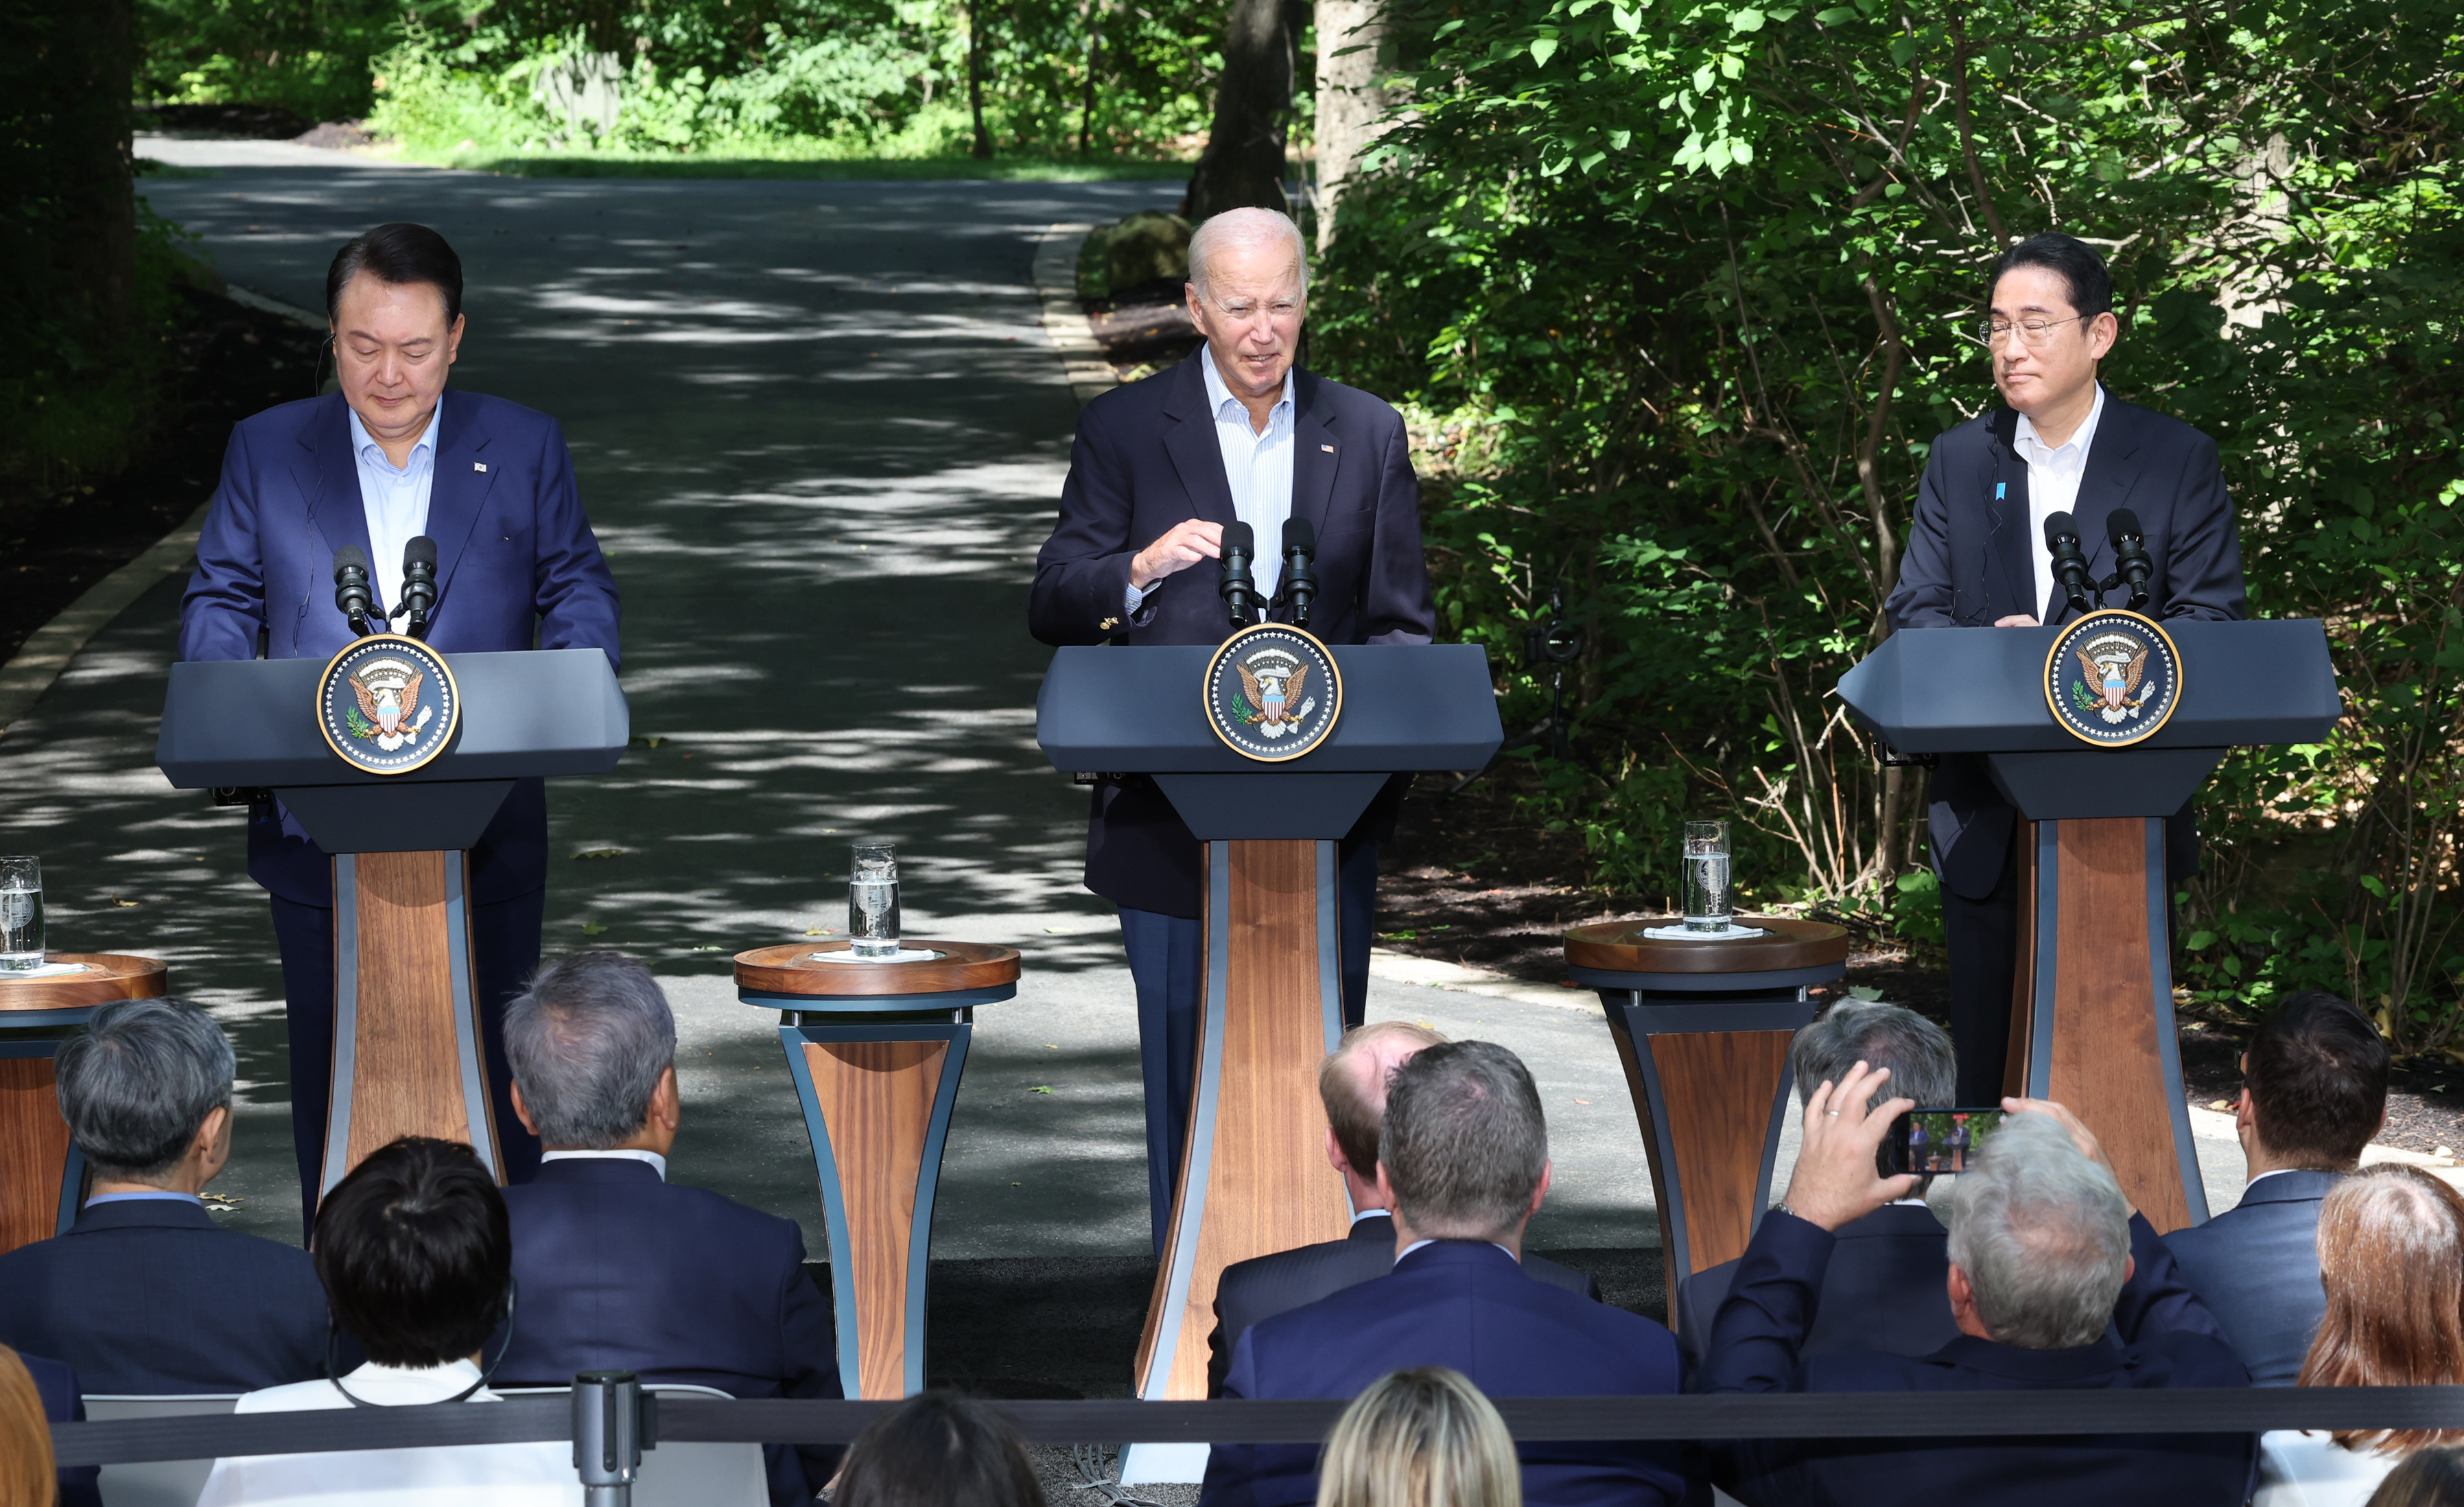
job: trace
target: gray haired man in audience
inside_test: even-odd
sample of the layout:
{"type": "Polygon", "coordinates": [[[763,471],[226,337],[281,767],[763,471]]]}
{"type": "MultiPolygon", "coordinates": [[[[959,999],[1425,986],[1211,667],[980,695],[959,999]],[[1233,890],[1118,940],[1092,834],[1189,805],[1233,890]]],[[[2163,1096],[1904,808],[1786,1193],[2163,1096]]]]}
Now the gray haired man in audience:
{"type": "MultiPolygon", "coordinates": [[[[1946,1293],[1947,1231],[1926,1204],[1922,1186],[1835,1231],[1837,1243],[1824,1274],[1818,1317],[1804,1343],[1804,1355],[1871,1349],[1914,1356],[1929,1354],[1959,1335],[1946,1293]]],[[[1859,1060],[1890,1073],[1891,1092],[1926,1107],[1952,1105],[1958,1077],[1951,1039],[1942,1028],[1902,1006],[1849,998],[1840,1001],[1796,1032],[1791,1051],[1791,1068],[1801,1104],[1824,1082],[1838,1083],[1859,1060]]],[[[1727,1295],[1738,1264],[1732,1259],[1680,1281],[1678,1338],[1693,1368],[1701,1369],[1716,1313],[1727,1295]]]]}
{"type": "Polygon", "coordinates": [[[87,1393],[156,1395],[241,1392],[313,1379],[321,1373],[327,1335],[325,1297],[308,1254],[294,1247],[217,1228],[199,1194],[231,1159],[234,1052],[220,1026],[194,1005],[165,998],[108,1003],[60,1046],[55,1062],[57,1098],[76,1148],[92,1173],[92,1192],[70,1231],[0,1256],[0,1343],[69,1363],[87,1393]]]}
{"type": "MultiPolygon", "coordinates": [[[[1935,1394],[1906,1408],[1912,1433],[1928,1415],[1956,1411],[1963,1396],[1988,1391],[2244,1386],[2248,1374],[2146,1221],[2131,1210],[2096,1139],[2065,1107],[2045,1100],[2005,1099],[2010,1116],[1952,1186],[1947,1292],[1961,1336],[1923,1358],[1873,1350],[1807,1357],[1803,1348],[1824,1299],[1824,1273],[1839,1230],[1909,1192],[1916,1179],[1880,1174],[1876,1153],[1907,1097],[1878,1100],[1887,1075],[1861,1063],[1807,1099],[1803,1146],[1785,1199],[1757,1228],[1716,1320],[1701,1383],[1705,1392],[1902,1392],[1935,1394]]],[[[1846,1506],[1993,1502],[1998,1507],[2073,1507],[2101,1500],[2165,1503],[2168,1507],[2238,1507],[2245,1499],[2255,1441],[2249,1435],[2141,1434],[2069,1438],[1876,1438],[1754,1441],[1722,1448],[1713,1477],[1752,1507],[1818,1500],[1846,1506]]]]}
{"type": "MultiPolygon", "coordinates": [[[[804,1266],[805,1251],[798,1226],[707,1190],[669,1184],[667,1161],[683,1118],[674,1064],[675,1024],[662,990],[644,965],[616,952],[592,952],[550,963],[505,1010],[504,1029],[516,1109],[545,1148],[535,1181],[505,1189],[520,1303],[497,1385],[565,1385],[583,1369],[631,1369],[642,1381],[704,1385],[738,1397],[839,1398],[842,1394],[831,1320],[804,1266]]],[[[838,1451],[767,1447],[770,1493],[773,1502],[808,1502],[833,1470],[838,1451]]]]}

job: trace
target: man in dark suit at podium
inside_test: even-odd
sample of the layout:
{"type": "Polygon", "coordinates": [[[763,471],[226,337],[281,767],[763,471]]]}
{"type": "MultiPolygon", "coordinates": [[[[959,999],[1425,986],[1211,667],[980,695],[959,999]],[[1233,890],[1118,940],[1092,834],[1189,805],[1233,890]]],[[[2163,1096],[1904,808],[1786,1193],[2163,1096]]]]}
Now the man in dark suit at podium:
{"type": "MultiPolygon", "coordinates": [[[[2044,521],[2055,513],[2073,514],[2091,575],[2101,580],[2115,573],[2107,524],[2118,508],[2136,514],[2152,565],[2147,617],[2241,620],[2247,606],[2234,521],[2213,441],[2188,424],[2109,396],[2097,369],[2119,337],[2107,268],[2093,249],[2067,235],[2047,233],[2013,245],[1995,264],[1983,328],[1996,386],[2007,405],[1937,436],[1929,455],[1887,617],[1893,629],[2055,625],[2076,616],[2053,576],[2044,521]]],[[[1943,755],[1930,780],[1930,850],[1941,891],[1951,975],[1951,1016],[1963,1105],[1996,1105],[2002,1097],[2016,962],[2016,812],[1994,786],[1984,755],[1943,755]]],[[[2167,823],[2167,876],[2184,878],[2197,870],[2197,836],[2187,808],[2167,823]]]]}
{"type": "MultiPolygon", "coordinates": [[[[618,593],[579,500],[569,454],[554,419],[497,398],[445,388],[463,335],[461,262],[443,237],[423,226],[388,223],[344,244],[329,269],[326,293],[340,392],[270,409],[235,427],[182,609],[181,659],[329,658],[356,637],[335,600],[335,553],[349,546],[369,557],[377,613],[400,612],[406,543],[424,536],[434,542],[436,596],[426,641],[446,654],[597,647],[618,661],[618,593]]],[[[312,1221],[318,1198],[334,1041],[334,890],[329,857],[277,802],[250,809],[249,873],[270,892],[288,1007],[294,1130],[305,1215],[312,1221]]],[[[512,1113],[499,1023],[502,1008],[539,963],[546,869],[544,782],[518,780],[470,854],[471,936],[487,1071],[506,1175],[519,1183],[538,1165],[539,1148],[512,1113]]]]}
{"type": "MultiPolygon", "coordinates": [[[[1248,523],[1257,543],[1256,586],[1267,598],[1278,594],[1286,520],[1306,521],[1315,532],[1317,591],[1308,630],[1328,644],[1428,644],[1435,620],[1420,540],[1417,484],[1399,414],[1380,399],[1295,368],[1308,277],[1300,231],[1279,212],[1244,208],[1201,224],[1190,247],[1189,310],[1206,344],[1174,369],[1097,397],[1081,415],[1056,528],[1040,552],[1030,605],[1030,631],[1047,645],[1217,645],[1233,631],[1214,565],[1227,523],[1248,523]]],[[[1185,1141],[1197,1047],[1201,846],[1151,780],[1139,777],[1098,784],[1090,816],[1086,886],[1116,904],[1137,994],[1146,1102],[1153,1237],[1159,1254],[1185,1141]]],[[[1405,781],[1393,782],[1342,843],[1338,905],[1347,1026],[1363,1018],[1378,835],[1390,831],[1405,781]]]]}

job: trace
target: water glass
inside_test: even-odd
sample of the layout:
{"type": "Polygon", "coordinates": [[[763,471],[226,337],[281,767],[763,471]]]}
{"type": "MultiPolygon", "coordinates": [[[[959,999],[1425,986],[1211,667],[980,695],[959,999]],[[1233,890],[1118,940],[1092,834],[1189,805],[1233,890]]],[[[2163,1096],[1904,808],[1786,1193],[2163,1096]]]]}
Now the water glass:
{"type": "Polygon", "coordinates": [[[1731,925],[1730,852],[1727,821],[1701,821],[1683,823],[1684,925],[1687,931],[1712,933],[1724,932],[1731,925]]]}
{"type": "Polygon", "coordinates": [[[43,895],[38,858],[31,855],[0,855],[0,973],[31,971],[43,965],[45,955],[45,930],[43,895]]]}
{"type": "Polygon", "coordinates": [[[900,922],[899,885],[894,845],[888,843],[853,844],[849,894],[848,932],[851,953],[858,957],[891,957],[899,951],[900,922]]]}

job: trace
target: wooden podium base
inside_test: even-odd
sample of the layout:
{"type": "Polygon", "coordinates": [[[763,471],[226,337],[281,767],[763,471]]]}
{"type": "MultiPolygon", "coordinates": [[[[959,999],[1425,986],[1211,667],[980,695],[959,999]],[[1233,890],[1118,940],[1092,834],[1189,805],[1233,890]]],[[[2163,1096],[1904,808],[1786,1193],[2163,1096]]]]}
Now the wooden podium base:
{"type": "Polygon", "coordinates": [[[2130,1201],[2161,1233],[2206,1221],[2207,1205],[2189,1121],[2172,1002],[2163,818],[2094,818],[2023,823],[2016,838],[2028,844],[2032,861],[2020,864],[2019,925],[2013,1026],[2005,1084],[2013,1094],[2057,1100],[2076,1112],[2101,1142],[2130,1201]]]}
{"type": "Polygon", "coordinates": [[[1346,1236],[1351,1210],[1323,1156],[1324,1112],[1315,1089],[1318,1064],[1341,1040],[1342,1009],[1334,841],[1233,840],[1207,842],[1202,943],[1203,998],[1188,1143],[1163,1257],[1137,1358],[1137,1395],[1144,1400],[1196,1400],[1206,1396],[1207,1343],[1218,1277],[1226,1264],[1346,1236]]]}
{"type": "Polygon", "coordinates": [[[84,1195],[85,1168],[58,1107],[54,1059],[64,1032],[83,1024],[99,1007],[117,1000],[160,997],[167,992],[167,966],[161,961],[125,954],[47,953],[46,963],[83,964],[84,972],[38,978],[0,978],[0,1253],[67,1231],[75,1222],[84,1195]]]}
{"type": "Polygon", "coordinates": [[[341,853],[334,856],[336,959],[334,1052],[320,1197],[371,1152],[407,1134],[466,1141],[502,1183],[504,1173],[481,1050],[466,892],[468,857],[462,851],[341,853]]]}

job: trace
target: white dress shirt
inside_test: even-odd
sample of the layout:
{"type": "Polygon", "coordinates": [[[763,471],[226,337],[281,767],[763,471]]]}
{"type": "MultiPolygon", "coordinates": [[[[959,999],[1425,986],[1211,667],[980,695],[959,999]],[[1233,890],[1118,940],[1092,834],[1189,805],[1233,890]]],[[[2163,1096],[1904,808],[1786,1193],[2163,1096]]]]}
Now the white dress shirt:
{"type": "Polygon", "coordinates": [[[388,611],[401,604],[404,547],[411,538],[427,533],[433,475],[434,438],[441,424],[442,394],[425,431],[414,443],[407,467],[396,468],[365,428],[356,410],[347,409],[370,547],[372,582],[380,591],[381,609],[388,611]]]}
{"type": "MultiPolygon", "coordinates": [[[[1251,573],[1262,598],[1271,601],[1281,582],[1283,527],[1291,511],[1295,438],[1294,376],[1287,370],[1280,398],[1270,410],[1268,426],[1262,434],[1254,429],[1248,410],[1223,382],[1210,346],[1199,363],[1236,516],[1253,529],[1256,547],[1251,573]]],[[[1143,590],[1131,585],[1124,608],[1133,616],[1148,593],[1160,584],[1160,578],[1143,590]]]]}
{"type": "MultiPolygon", "coordinates": [[[[368,1507],[580,1507],[583,1497],[567,1441],[218,1458],[198,1499],[198,1507],[233,1507],[253,1503],[364,1504],[368,1507]]],[[[478,1366],[466,1359],[434,1368],[408,1369],[364,1364],[343,1380],[352,1394],[372,1406],[392,1407],[440,1403],[480,1380],[478,1366]]],[[[352,1407],[332,1383],[320,1380],[256,1390],[239,1397],[234,1411],[241,1414],[352,1407]]],[[[499,1402],[497,1395],[483,1387],[469,1400],[474,1404],[499,1402]]]]}
{"type": "Polygon", "coordinates": [[[2044,536],[2044,521],[2055,512],[2073,512],[2089,450],[2104,405],[2103,388],[2097,383],[2090,412],[2071,437],[2058,447],[2045,445],[2026,413],[2018,413],[2013,447],[2028,465],[2029,530],[2035,585],[2032,613],[2042,620],[2043,609],[2053,591],[2052,554],[2044,536]]]}
{"type": "Polygon", "coordinates": [[[2379,1485],[2404,1456],[2350,1451],[2337,1445],[2328,1431],[2275,1430],[2261,1435],[2256,1489],[2252,1497],[2252,1507],[2365,1507],[2379,1485]]]}
{"type": "Polygon", "coordinates": [[[541,1163],[564,1160],[635,1160],[653,1166],[664,1183],[667,1169],[667,1159],[658,1153],[630,1148],[602,1150],[581,1149],[546,1150],[541,1153],[541,1163]]]}

